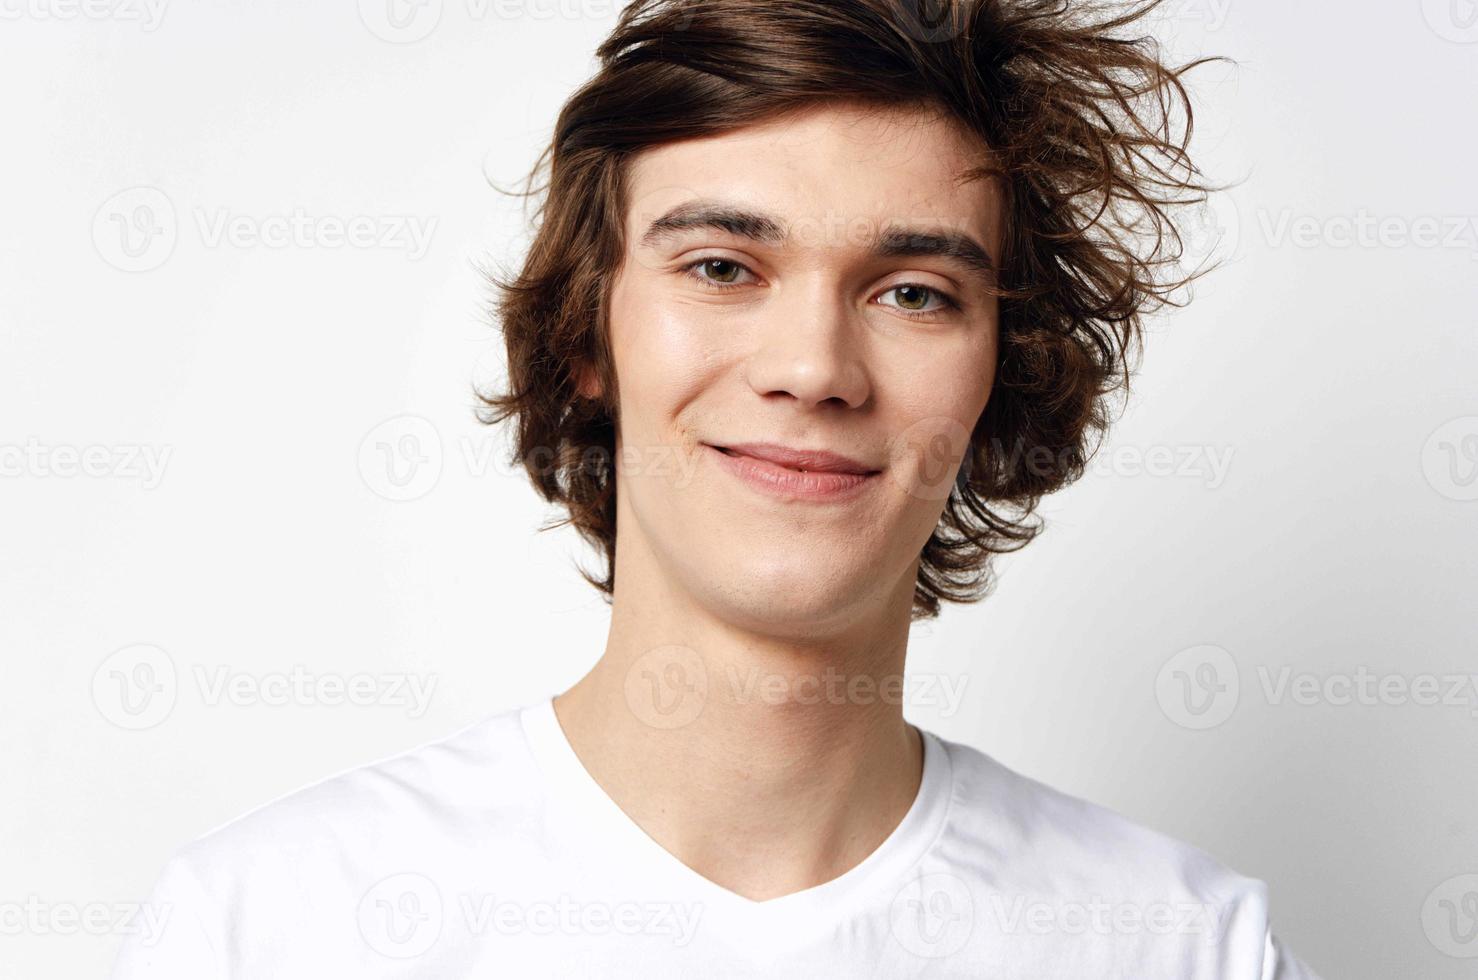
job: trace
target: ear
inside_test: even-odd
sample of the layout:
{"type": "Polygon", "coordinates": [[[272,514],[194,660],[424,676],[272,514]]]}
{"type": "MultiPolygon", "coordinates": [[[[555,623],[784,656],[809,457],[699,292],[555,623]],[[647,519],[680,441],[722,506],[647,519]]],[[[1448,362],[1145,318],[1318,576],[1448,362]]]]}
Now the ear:
{"type": "Polygon", "coordinates": [[[575,372],[576,392],[580,397],[592,400],[599,399],[601,392],[601,387],[592,368],[587,364],[580,366],[575,372]]]}

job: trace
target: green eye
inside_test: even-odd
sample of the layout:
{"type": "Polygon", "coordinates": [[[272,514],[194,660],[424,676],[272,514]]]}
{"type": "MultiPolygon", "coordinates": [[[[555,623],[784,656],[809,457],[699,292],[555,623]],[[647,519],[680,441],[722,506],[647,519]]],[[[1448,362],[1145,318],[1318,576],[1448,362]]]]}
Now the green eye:
{"type": "Polygon", "coordinates": [[[738,264],[722,259],[709,259],[700,263],[699,267],[706,270],[710,273],[707,277],[716,282],[730,283],[737,279],[740,268],[738,264]]]}
{"type": "Polygon", "coordinates": [[[683,267],[683,272],[703,284],[716,287],[722,287],[742,285],[741,277],[747,270],[741,263],[720,257],[710,257],[696,260],[683,267]]]}
{"type": "Polygon", "coordinates": [[[892,306],[901,312],[910,314],[933,313],[957,308],[958,304],[950,297],[936,289],[916,284],[905,284],[888,289],[884,294],[897,296],[897,303],[884,303],[883,305],[892,306]],[[933,306],[928,305],[931,297],[939,302],[933,306]]]}
{"type": "Polygon", "coordinates": [[[927,304],[929,291],[923,287],[911,285],[905,285],[894,290],[898,295],[902,307],[906,309],[915,310],[923,309],[927,304]]]}

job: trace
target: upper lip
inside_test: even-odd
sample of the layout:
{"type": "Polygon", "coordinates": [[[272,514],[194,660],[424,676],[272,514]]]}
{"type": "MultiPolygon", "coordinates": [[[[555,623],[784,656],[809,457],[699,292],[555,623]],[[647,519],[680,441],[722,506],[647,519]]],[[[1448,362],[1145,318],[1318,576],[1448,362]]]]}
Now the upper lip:
{"type": "Polygon", "coordinates": [[[841,454],[822,449],[799,449],[771,443],[729,443],[725,444],[709,443],[715,448],[722,449],[764,460],[789,468],[825,472],[859,474],[868,475],[879,471],[875,468],[841,454]]]}

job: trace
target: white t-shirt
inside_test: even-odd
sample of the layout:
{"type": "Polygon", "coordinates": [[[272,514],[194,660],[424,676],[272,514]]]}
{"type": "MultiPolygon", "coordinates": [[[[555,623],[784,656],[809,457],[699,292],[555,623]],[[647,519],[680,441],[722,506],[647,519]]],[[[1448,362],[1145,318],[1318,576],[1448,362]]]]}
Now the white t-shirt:
{"type": "Polygon", "coordinates": [[[977,750],[924,731],[925,761],[918,797],[893,833],[861,863],[831,881],[775,899],[753,902],[705,879],[658,845],[609,798],[582,766],[547,700],[499,713],[440,740],[324,780],[250,812],[182,847],[167,863],[139,921],[156,924],[127,936],[113,980],[323,980],[327,978],[727,978],[731,977],[864,978],[1203,978],[1300,980],[1315,976],[1272,938],[1265,882],[1234,873],[1200,850],[1018,774],[977,750]]]}

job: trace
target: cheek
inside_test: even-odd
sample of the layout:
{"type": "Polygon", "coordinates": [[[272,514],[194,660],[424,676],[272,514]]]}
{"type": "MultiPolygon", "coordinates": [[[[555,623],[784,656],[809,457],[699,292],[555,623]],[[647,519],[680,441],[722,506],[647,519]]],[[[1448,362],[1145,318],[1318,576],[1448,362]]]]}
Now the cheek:
{"type": "Polygon", "coordinates": [[[892,445],[889,452],[897,488],[922,511],[938,511],[951,492],[960,463],[969,449],[972,432],[987,401],[994,376],[994,341],[989,337],[969,341],[947,350],[931,350],[925,356],[895,361],[888,382],[892,445]]]}
{"type": "Polygon", "coordinates": [[[658,285],[639,277],[618,285],[612,297],[611,318],[612,351],[620,384],[622,427],[629,434],[639,433],[642,440],[664,441],[663,432],[702,391],[721,359],[721,337],[711,317],[662,293],[658,285]]]}

